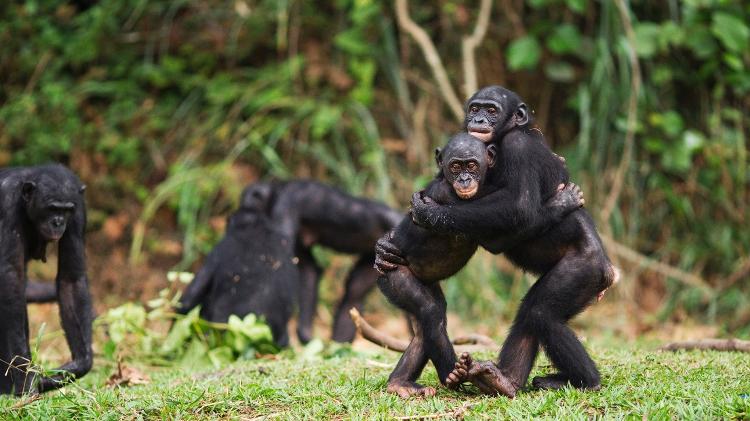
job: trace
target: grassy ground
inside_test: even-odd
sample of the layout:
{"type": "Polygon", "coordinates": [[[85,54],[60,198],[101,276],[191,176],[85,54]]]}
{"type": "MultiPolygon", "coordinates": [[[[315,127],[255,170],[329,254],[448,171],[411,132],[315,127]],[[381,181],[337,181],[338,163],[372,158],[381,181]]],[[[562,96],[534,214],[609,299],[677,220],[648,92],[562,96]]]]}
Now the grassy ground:
{"type": "MultiPolygon", "coordinates": [[[[592,347],[591,351],[602,371],[604,386],[599,392],[583,392],[570,388],[555,392],[527,391],[513,400],[453,392],[441,387],[436,397],[403,400],[384,392],[386,378],[399,356],[389,351],[343,352],[344,356],[308,360],[285,353],[277,360],[260,360],[236,363],[222,369],[171,367],[141,367],[152,379],[151,384],[121,388],[109,388],[102,386],[114,367],[103,362],[77,384],[35,400],[29,399],[0,398],[0,419],[229,419],[390,419],[402,417],[414,418],[523,419],[535,417],[577,419],[591,418],[708,419],[750,419],[750,354],[703,352],[664,353],[641,347],[604,348],[592,347]]],[[[438,386],[434,370],[430,366],[421,379],[424,384],[438,386]]],[[[538,361],[534,374],[550,371],[545,359],[538,361]]],[[[489,353],[480,357],[493,357],[489,353]]]]}

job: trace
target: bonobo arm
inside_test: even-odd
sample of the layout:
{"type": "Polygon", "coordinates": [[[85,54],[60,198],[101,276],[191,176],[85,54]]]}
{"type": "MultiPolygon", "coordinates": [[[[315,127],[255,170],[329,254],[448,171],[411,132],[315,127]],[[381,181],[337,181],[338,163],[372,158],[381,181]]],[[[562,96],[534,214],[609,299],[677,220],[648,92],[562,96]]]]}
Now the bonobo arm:
{"type": "Polygon", "coordinates": [[[72,354],[72,360],[57,369],[64,372],[48,377],[43,377],[40,382],[39,388],[42,392],[63,386],[72,377],[77,378],[86,374],[91,368],[93,360],[92,343],[92,305],[88,287],[88,280],[86,272],[84,237],[86,219],[85,212],[85,206],[82,201],[77,204],[75,212],[64,234],[59,242],[58,251],[58,271],[56,280],[61,320],[66,339],[72,354]]]}
{"type": "MultiPolygon", "coordinates": [[[[414,194],[412,201],[412,210],[414,222],[426,228],[442,233],[460,233],[481,239],[494,238],[517,233],[521,229],[532,235],[559,221],[568,213],[578,208],[580,204],[567,201],[558,202],[553,200],[543,203],[540,188],[542,177],[549,177],[545,168],[541,169],[540,165],[560,165],[546,147],[535,140],[531,141],[522,134],[509,134],[503,139],[498,166],[495,170],[502,172],[501,176],[505,182],[500,188],[478,199],[442,206],[428,195],[414,194]]],[[[496,176],[491,182],[499,183],[496,176]]]]}
{"type": "Polygon", "coordinates": [[[521,242],[529,240],[537,237],[550,227],[560,223],[565,216],[581,207],[585,204],[583,197],[583,193],[575,183],[559,184],[556,195],[549,199],[540,210],[538,216],[530,220],[528,224],[518,226],[515,231],[497,235],[488,238],[480,244],[491,253],[498,254],[508,250],[521,242]]]}
{"type": "Polygon", "coordinates": [[[180,314],[186,314],[195,307],[203,302],[210,289],[212,282],[214,273],[217,267],[217,259],[215,247],[207,257],[204,264],[196,274],[194,278],[185,289],[180,299],[180,307],[175,311],[180,314]]]}
{"type": "Polygon", "coordinates": [[[299,206],[304,206],[304,198],[302,193],[287,187],[279,192],[278,196],[269,213],[275,229],[283,235],[289,240],[291,245],[295,244],[299,231],[300,221],[299,206]]]}

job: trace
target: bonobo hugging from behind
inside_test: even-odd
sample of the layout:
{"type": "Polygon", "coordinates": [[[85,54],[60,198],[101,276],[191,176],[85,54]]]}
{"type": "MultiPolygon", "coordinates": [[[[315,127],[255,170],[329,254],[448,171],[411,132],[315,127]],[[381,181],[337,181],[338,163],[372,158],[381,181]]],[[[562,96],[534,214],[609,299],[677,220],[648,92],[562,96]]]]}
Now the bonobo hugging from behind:
{"type": "MultiPolygon", "coordinates": [[[[513,92],[498,86],[489,86],[478,91],[467,101],[464,129],[496,148],[496,162],[486,178],[490,191],[479,199],[448,205],[418,191],[412,198],[412,217],[416,223],[431,232],[466,236],[493,253],[503,253],[520,268],[542,275],[523,299],[509,335],[504,343],[497,363],[475,363],[468,354],[458,361],[450,375],[443,376],[443,362],[438,368],[440,380],[452,387],[469,380],[486,393],[513,396],[526,382],[541,344],[559,373],[534,379],[533,385],[540,388],[559,388],[569,383],[576,387],[594,389],[601,385],[598,370],[567,322],[592,302],[617,279],[617,273],[606,254],[591,218],[584,209],[576,209],[559,219],[553,219],[546,204],[570,178],[561,160],[544,144],[541,132],[532,127],[526,104],[513,92]]],[[[408,260],[395,238],[387,235],[378,242],[376,266],[386,273],[407,264],[408,260]]],[[[431,298],[421,306],[440,306],[441,298],[431,298]]],[[[440,324],[440,318],[431,322],[440,324]]],[[[395,293],[383,291],[389,296],[395,293]]]]}
{"type": "MultiPolygon", "coordinates": [[[[454,274],[464,267],[477,249],[479,238],[472,238],[462,234],[442,233],[423,228],[407,217],[394,229],[389,238],[400,251],[403,262],[393,270],[387,271],[378,279],[378,285],[388,300],[406,312],[411,318],[414,336],[388,380],[388,390],[403,397],[414,395],[432,395],[436,390],[415,383],[429,359],[436,367],[440,381],[445,383],[456,362],[456,357],[446,331],[446,302],[438,281],[454,274]]],[[[496,145],[485,146],[480,140],[466,133],[461,133],[452,137],[444,149],[436,151],[436,160],[442,176],[430,183],[422,194],[440,203],[447,205],[480,198],[492,192],[494,188],[486,182],[488,173],[496,164],[496,145]]],[[[558,221],[565,215],[581,206],[580,193],[575,185],[564,187],[545,205],[552,221],[558,221]]]]}

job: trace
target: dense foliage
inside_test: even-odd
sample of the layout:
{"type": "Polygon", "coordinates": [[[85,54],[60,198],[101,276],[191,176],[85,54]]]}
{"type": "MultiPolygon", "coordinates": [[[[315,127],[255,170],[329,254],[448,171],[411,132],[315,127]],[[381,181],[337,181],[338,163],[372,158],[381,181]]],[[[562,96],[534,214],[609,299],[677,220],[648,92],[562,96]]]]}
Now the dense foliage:
{"type": "MultiPolygon", "coordinates": [[[[69,164],[88,183],[93,230],[107,217],[125,209],[136,221],[132,234],[134,262],[148,238],[171,228],[149,223],[166,204],[182,237],[182,267],[186,267],[208,249],[221,231],[207,221],[230,210],[243,182],[258,176],[320,178],[404,208],[410,194],[433,174],[431,149],[459,127],[437,87],[420,47],[397,25],[392,3],[369,0],[340,0],[329,2],[223,0],[201,1],[102,0],[88,9],[56,0],[6,1],[0,8],[0,165],[24,165],[54,160],[69,164]]],[[[618,261],[632,281],[629,292],[656,291],[662,316],[685,313],[732,320],[731,329],[750,326],[748,198],[748,145],[750,97],[750,5],[739,0],[609,1],[565,0],[502,0],[494,3],[488,34],[477,50],[478,83],[507,85],[527,99],[546,138],[566,158],[574,180],[583,185],[589,206],[604,234],[643,254],[708,280],[709,290],[643,270],[629,260],[618,261]]],[[[430,35],[455,86],[462,84],[460,49],[462,38],[473,31],[479,4],[450,1],[410,4],[411,17],[430,35]]],[[[509,277],[494,275],[489,286],[472,279],[481,297],[514,295],[509,277]]],[[[472,288],[451,288],[450,299],[461,302],[472,288]]],[[[487,275],[476,267],[468,273],[487,275]]]]}

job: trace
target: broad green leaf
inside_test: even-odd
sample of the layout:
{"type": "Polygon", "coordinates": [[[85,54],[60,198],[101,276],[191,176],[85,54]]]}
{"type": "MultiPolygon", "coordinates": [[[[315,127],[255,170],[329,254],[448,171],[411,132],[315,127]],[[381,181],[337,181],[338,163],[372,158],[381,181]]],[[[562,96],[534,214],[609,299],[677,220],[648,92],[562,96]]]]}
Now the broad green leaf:
{"type": "Polygon", "coordinates": [[[172,353],[184,345],[186,341],[191,335],[191,325],[199,320],[200,306],[197,306],[186,315],[175,322],[160,349],[161,353],[166,354],[172,353]]]}
{"type": "Polygon", "coordinates": [[[231,348],[227,346],[221,346],[208,351],[208,357],[214,367],[218,368],[234,361],[234,356],[231,348]]]}
{"type": "Polygon", "coordinates": [[[586,9],[587,4],[587,0],[565,0],[565,2],[569,9],[570,9],[578,13],[583,13],[586,9]]]}
{"type": "Polygon", "coordinates": [[[645,57],[647,58],[653,56],[658,50],[658,38],[660,31],[660,25],[653,23],[647,22],[645,23],[641,23],[634,25],[635,39],[635,49],[637,54],[641,57],[645,57]]]}
{"type": "Polygon", "coordinates": [[[724,12],[715,12],[712,17],[711,29],[714,34],[722,43],[728,49],[735,52],[744,51],[748,49],[748,40],[750,37],[750,29],[742,19],[724,12]]]}
{"type": "Polygon", "coordinates": [[[311,359],[318,358],[323,351],[325,347],[323,343],[320,339],[316,338],[307,344],[304,348],[302,352],[302,359],[311,359]]]}
{"type": "Polygon", "coordinates": [[[533,36],[527,35],[511,42],[506,53],[509,67],[512,70],[520,70],[524,69],[529,70],[535,68],[539,61],[541,56],[541,48],[538,41],[533,36]]]}
{"type": "Polygon", "coordinates": [[[575,26],[568,24],[563,24],[555,28],[552,33],[547,39],[546,46],[553,52],[557,54],[563,54],[576,52],[580,50],[582,42],[581,36],[578,30],[575,26]]]}

